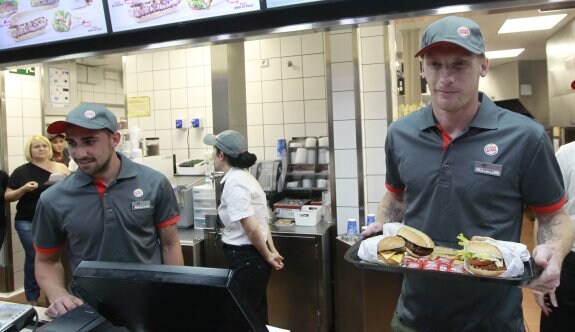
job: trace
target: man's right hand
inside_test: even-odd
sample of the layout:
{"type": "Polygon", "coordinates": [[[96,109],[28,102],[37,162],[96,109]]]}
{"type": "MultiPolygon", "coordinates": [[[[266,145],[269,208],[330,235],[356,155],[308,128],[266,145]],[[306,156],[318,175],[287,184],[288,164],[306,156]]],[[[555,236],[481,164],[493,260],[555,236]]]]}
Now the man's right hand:
{"type": "Polygon", "coordinates": [[[54,300],[46,311],[46,315],[51,318],[56,318],[73,309],[83,304],[82,300],[70,294],[65,294],[58,297],[54,300]]]}

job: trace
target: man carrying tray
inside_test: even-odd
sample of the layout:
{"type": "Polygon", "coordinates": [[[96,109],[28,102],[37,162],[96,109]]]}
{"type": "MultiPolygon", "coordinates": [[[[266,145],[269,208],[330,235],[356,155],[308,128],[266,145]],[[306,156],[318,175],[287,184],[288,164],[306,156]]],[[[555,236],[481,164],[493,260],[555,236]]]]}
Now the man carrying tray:
{"type": "MultiPolygon", "coordinates": [[[[479,79],[487,74],[488,66],[482,34],[474,21],[458,17],[446,17],[431,24],[423,34],[421,50],[415,55],[421,57],[423,72],[431,93],[431,104],[391,124],[386,137],[386,192],[380,204],[377,219],[362,235],[366,236],[381,230],[384,222],[400,222],[425,232],[440,246],[457,247],[457,235],[463,233],[470,237],[477,235],[490,237],[499,240],[518,242],[520,237],[523,206],[527,205],[536,213],[539,224],[538,245],[533,252],[534,262],[543,269],[542,275],[527,286],[542,293],[552,292],[559,284],[561,263],[573,244],[575,231],[563,209],[565,198],[561,176],[549,139],[541,125],[529,118],[498,107],[485,95],[478,91],[479,79]]],[[[392,324],[393,331],[524,331],[521,288],[493,283],[439,278],[405,273],[400,297],[392,324]]]]}

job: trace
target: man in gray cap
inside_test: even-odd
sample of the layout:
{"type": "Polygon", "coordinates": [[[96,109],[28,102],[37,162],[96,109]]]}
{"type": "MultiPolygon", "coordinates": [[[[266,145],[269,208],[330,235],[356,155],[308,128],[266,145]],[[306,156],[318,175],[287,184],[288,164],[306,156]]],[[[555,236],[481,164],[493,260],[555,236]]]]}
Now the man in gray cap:
{"type": "MultiPolygon", "coordinates": [[[[497,107],[489,97],[478,91],[479,79],[487,74],[488,66],[483,39],[478,25],[473,20],[451,16],[435,21],[424,32],[420,51],[415,55],[421,57],[423,72],[431,94],[431,104],[391,124],[386,137],[386,191],[378,209],[377,220],[362,235],[367,236],[381,230],[384,222],[403,222],[428,234],[437,245],[458,248],[457,234],[464,233],[467,237],[485,236],[500,240],[519,242],[524,204],[533,210],[539,222],[538,245],[533,252],[534,261],[544,272],[527,286],[541,292],[552,292],[558,286],[561,264],[575,239],[574,228],[564,210],[565,196],[560,172],[548,137],[543,127],[528,117],[497,107]]],[[[499,283],[470,281],[464,278],[446,279],[406,273],[392,326],[394,331],[524,331],[521,288],[499,283]]]]}
{"type": "Polygon", "coordinates": [[[183,257],[176,224],[180,217],[177,202],[170,183],[166,177],[151,168],[133,162],[115,151],[122,135],[117,131],[117,121],[115,115],[101,104],[81,104],[68,113],[66,120],[52,123],[47,129],[50,134],[65,133],[71,157],[78,164],[78,171],[44,192],[40,197],[33,224],[33,238],[36,251],[36,278],[51,304],[46,313],[52,317],[56,317],[80,305],[82,301],[67,292],[64,279],[64,268],[60,262],[60,252],[66,244],[71,272],[83,260],[183,265],[183,257]]]}

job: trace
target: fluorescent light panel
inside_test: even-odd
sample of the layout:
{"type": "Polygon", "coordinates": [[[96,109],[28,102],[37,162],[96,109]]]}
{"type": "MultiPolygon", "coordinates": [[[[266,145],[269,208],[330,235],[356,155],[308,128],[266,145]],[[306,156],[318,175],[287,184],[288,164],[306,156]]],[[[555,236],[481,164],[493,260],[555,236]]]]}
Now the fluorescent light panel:
{"type": "Polygon", "coordinates": [[[559,14],[555,15],[551,15],[531,17],[514,19],[507,19],[498,32],[499,34],[521,32],[529,31],[546,30],[552,28],[564,18],[568,15],[566,14],[559,14]]]}
{"type": "Polygon", "coordinates": [[[521,48],[517,49],[500,50],[496,51],[487,51],[485,56],[489,59],[496,59],[505,58],[516,57],[522,53],[525,49],[524,48],[521,48]]]}

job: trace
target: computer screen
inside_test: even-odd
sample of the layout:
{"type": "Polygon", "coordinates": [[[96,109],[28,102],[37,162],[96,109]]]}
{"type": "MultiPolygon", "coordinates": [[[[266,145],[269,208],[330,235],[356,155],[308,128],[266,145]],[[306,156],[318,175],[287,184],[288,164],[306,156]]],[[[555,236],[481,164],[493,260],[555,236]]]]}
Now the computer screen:
{"type": "Polygon", "coordinates": [[[125,327],[132,331],[224,331],[229,332],[268,331],[265,324],[256,317],[242,295],[232,270],[211,268],[144,264],[82,261],[73,274],[72,291],[113,324],[125,327]]]}

